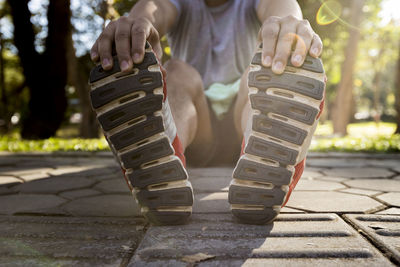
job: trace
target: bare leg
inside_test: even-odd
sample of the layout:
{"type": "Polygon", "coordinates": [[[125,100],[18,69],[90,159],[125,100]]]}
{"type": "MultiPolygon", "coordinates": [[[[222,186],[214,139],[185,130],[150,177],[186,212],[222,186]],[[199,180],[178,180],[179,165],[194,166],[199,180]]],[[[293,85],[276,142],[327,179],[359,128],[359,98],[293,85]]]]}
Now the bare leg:
{"type": "Polygon", "coordinates": [[[245,131],[250,114],[250,104],[248,96],[248,88],[247,81],[248,69],[247,69],[242,76],[239,89],[238,96],[237,96],[234,108],[234,122],[236,130],[240,139],[242,139],[244,131],[245,131]]]}
{"type": "Polygon", "coordinates": [[[182,61],[175,59],[170,59],[165,65],[167,72],[166,80],[168,91],[168,100],[170,104],[171,111],[174,118],[177,129],[178,135],[185,150],[190,144],[192,151],[202,150],[204,146],[211,143],[213,137],[212,133],[210,117],[208,106],[204,93],[204,90],[201,78],[199,74],[194,68],[182,61]]]}

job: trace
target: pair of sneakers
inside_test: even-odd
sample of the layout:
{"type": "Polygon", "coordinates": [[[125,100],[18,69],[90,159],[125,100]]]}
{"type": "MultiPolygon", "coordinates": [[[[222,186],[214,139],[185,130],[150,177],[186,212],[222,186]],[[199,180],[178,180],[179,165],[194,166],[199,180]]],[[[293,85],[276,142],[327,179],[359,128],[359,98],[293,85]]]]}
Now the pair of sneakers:
{"type": "MultiPolygon", "coordinates": [[[[115,56],[112,70],[105,71],[100,65],[93,68],[90,74],[90,99],[106,138],[123,171],[125,179],[143,213],[154,224],[179,224],[185,222],[192,212],[193,198],[193,191],[187,175],[185,158],[168,102],[166,85],[159,61],[152,50],[151,46],[147,43],[143,62],[134,66],[131,72],[121,72],[115,56]]],[[[323,107],[324,91],[324,73],[321,60],[307,57],[302,67],[297,69],[289,64],[283,75],[276,75],[268,68],[261,66],[261,53],[259,49],[253,58],[248,76],[249,94],[252,112],[243,141],[241,156],[233,172],[233,177],[229,190],[229,200],[233,214],[243,222],[257,224],[267,223],[275,218],[288,199],[303,172],[306,153],[323,107]]]]}

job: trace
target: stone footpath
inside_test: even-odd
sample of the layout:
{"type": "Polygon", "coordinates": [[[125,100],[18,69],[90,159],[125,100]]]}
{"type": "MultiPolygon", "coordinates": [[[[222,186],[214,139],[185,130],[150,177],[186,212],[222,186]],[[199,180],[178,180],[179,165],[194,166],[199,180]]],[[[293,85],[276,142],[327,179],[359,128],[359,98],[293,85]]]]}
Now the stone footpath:
{"type": "Polygon", "coordinates": [[[389,266],[400,265],[400,155],[347,154],[333,153],[310,154],[305,172],[287,205],[273,224],[262,226],[238,224],[230,214],[227,198],[232,167],[189,169],[190,179],[194,187],[195,197],[194,213],[189,223],[182,226],[151,226],[142,218],[117,165],[109,153],[93,154],[21,154],[1,153],[0,158],[0,266],[223,266],[306,266],[314,265],[337,266],[389,266]]]}

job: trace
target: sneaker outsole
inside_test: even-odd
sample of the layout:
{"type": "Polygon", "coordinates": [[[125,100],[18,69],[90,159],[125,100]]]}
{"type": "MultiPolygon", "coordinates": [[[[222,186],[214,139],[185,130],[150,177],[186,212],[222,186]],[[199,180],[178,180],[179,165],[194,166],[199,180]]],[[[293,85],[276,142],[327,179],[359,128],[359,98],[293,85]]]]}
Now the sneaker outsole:
{"type": "Polygon", "coordinates": [[[307,56],[304,64],[298,69],[289,63],[282,75],[275,75],[270,68],[266,68],[261,65],[261,50],[259,50],[253,58],[248,77],[249,95],[252,111],[252,127],[242,154],[233,172],[233,179],[229,188],[229,201],[233,215],[243,223],[258,224],[264,224],[272,221],[279,213],[281,207],[286,199],[289,186],[292,181],[295,170],[294,166],[301,160],[309,144],[317,122],[321,103],[324,97],[324,72],[321,60],[307,56]]]}
{"type": "Polygon", "coordinates": [[[193,194],[187,173],[181,160],[175,154],[172,142],[165,132],[164,119],[162,110],[164,97],[163,88],[163,77],[155,55],[147,43],[143,62],[134,66],[132,71],[128,73],[122,73],[119,67],[118,61],[115,56],[112,70],[106,71],[99,65],[92,69],[89,80],[91,87],[90,97],[93,109],[96,111],[98,120],[109,143],[112,150],[125,170],[125,177],[135,197],[142,209],[143,214],[154,224],[180,224],[185,222],[191,214],[193,202],[193,194]]]}

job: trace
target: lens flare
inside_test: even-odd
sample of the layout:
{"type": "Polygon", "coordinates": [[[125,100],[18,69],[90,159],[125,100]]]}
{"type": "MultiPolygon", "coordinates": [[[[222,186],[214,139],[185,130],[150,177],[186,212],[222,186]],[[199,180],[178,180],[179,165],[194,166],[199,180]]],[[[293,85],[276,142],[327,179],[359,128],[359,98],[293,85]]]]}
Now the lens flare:
{"type": "Polygon", "coordinates": [[[332,23],[339,19],[341,15],[342,11],[342,7],[340,3],[336,1],[332,0],[328,0],[328,1],[323,2],[317,13],[316,18],[317,23],[320,25],[327,25],[332,23]]]}

